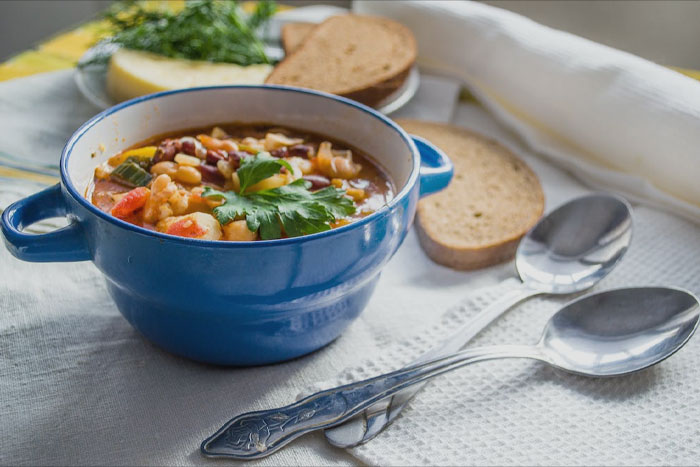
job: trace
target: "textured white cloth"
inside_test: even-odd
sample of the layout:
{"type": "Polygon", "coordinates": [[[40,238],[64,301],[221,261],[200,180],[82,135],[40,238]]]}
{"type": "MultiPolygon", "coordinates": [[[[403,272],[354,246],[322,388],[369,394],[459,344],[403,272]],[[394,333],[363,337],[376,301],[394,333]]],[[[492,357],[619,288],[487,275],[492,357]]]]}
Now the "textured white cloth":
{"type": "Polygon", "coordinates": [[[669,69],[624,52],[607,47],[568,33],[551,29],[508,11],[475,2],[370,0],[354,2],[355,12],[382,15],[395,19],[411,28],[418,42],[419,65],[463,80],[485,106],[522,138],[533,151],[545,155],[595,186],[612,188],[631,197],[665,207],[690,218],[700,217],[700,83],[669,69]]]}

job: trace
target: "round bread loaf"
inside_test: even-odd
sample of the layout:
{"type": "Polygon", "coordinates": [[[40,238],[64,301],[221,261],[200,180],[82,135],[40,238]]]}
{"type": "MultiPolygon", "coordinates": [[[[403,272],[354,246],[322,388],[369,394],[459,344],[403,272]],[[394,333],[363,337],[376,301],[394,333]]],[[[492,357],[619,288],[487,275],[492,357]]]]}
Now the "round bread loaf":
{"type": "Polygon", "coordinates": [[[511,259],[514,255],[521,237],[538,221],[544,210],[544,196],[540,183],[531,169],[507,149],[495,142],[468,130],[450,125],[412,120],[397,120],[407,132],[426,138],[444,151],[452,160],[455,170],[453,179],[447,189],[418,201],[416,228],[422,247],[435,262],[455,269],[466,270],[486,267],[511,259]]]}

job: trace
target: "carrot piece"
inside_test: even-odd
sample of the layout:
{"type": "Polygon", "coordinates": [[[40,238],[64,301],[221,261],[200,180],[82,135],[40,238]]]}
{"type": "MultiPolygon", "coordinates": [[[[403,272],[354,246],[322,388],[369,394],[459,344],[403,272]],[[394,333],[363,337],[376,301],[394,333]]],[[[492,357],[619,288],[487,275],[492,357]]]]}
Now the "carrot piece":
{"type": "Polygon", "coordinates": [[[166,231],[167,234],[192,238],[196,238],[204,235],[207,231],[194,220],[186,218],[177,221],[169,226],[166,231]]]}
{"type": "Polygon", "coordinates": [[[114,206],[111,211],[112,216],[124,219],[145,205],[150,195],[150,189],[143,187],[137,187],[124,195],[114,206]]]}
{"type": "Polygon", "coordinates": [[[208,149],[213,150],[223,150],[229,152],[238,150],[238,147],[236,143],[230,140],[225,140],[214,138],[204,134],[199,134],[201,135],[197,135],[197,139],[208,149]]]}

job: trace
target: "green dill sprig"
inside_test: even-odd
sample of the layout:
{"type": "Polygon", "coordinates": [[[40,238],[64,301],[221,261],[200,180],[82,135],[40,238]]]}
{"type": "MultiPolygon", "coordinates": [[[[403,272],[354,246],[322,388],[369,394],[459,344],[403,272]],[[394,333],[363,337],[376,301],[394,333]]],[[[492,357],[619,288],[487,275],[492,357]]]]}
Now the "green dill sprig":
{"type": "Polygon", "coordinates": [[[263,43],[255,32],[266,23],[276,10],[275,1],[263,0],[258,3],[254,12],[248,17],[242,12],[237,2],[232,0],[193,0],[187,2],[181,11],[173,12],[167,9],[146,9],[141,2],[123,1],[115,3],[104,15],[108,23],[108,32],[110,36],[101,43],[104,53],[98,54],[79,64],[83,66],[106,62],[115,46],[152,53],[172,58],[231,63],[245,66],[255,64],[271,63],[265,52],[263,43]]]}

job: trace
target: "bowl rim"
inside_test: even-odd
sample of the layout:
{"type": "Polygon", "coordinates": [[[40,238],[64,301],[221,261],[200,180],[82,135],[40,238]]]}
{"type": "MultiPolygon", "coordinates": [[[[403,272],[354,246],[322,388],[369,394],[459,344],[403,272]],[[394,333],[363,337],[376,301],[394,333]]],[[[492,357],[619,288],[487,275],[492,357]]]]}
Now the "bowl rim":
{"type": "Polygon", "coordinates": [[[95,115],[79,127],[68,140],[62,151],[60,161],[60,174],[63,185],[71,196],[86,209],[105,221],[138,234],[150,236],[164,240],[196,246],[224,248],[240,248],[284,245],[306,242],[335,235],[339,235],[361,227],[385,215],[409,195],[419,177],[420,163],[420,154],[411,137],[397,124],[374,109],[350,99],[320,91],[291,86],[262,84],[264,85],[227,85],[207,86],[169,90],[137,97],[115,105],[95,115]],[[95,125],[114,113],[137,104],[167,96],[222,89],[268,89],[305,94],[330,99],[355,108],[379,120],[397,133],[408,147],[412,155],[412,168],[406,183],[390,201],[368,216],[340,227],[312,234],[280,239],[232,242],[219,240],[206,240],[175,236],[151,230],[126,222],[100,210],[78,191],[68,174],[67,162],[77,142],[95,125]]]}

